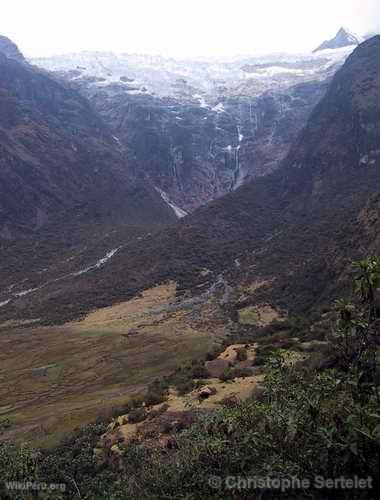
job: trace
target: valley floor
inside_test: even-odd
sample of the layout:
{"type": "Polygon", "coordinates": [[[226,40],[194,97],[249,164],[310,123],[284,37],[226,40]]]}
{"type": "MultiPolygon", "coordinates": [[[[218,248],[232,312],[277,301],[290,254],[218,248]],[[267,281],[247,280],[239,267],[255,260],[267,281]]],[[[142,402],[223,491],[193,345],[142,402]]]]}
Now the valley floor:
{"type": "Polygon", "coordinates": [[[179,303],[175,296],[175,282],[147,290],[139,298],[91,313],[85,319],[60,326],[38,327],[20,322],[8,322],[0,325],[0,417],[9,419],[11,426],[2,434],[2,439],[26,440],[40,446],[50,446],[56,444],[63,436],[78,426],[95,420],[97,416],[105,416],[113,407],[127,403],[128,399],[157,377],[162,377],[188,361],[202,357],[216,342],[220,343],[225,335],[225,325],[217,305],[210,301],[186,307],[186,302],[179,303]]]}

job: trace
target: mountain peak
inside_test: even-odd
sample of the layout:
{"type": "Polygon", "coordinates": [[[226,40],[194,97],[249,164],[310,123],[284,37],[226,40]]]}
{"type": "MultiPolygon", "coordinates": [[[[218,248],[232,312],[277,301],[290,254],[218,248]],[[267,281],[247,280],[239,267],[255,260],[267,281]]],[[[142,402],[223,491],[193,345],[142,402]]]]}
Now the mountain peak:
{"type": "Polygon", "coordinates": [[[23,55],[20,51],[16,44],[11,40],[8,37],[0,35],[0,52],[10,59],[13,59],[19,61],[23,61],[25,60],[23,55]]]}
{"type": "Polygon", "coordinates": [[[361,37],[356,35],[346,28],[342,26],[338,31],[334,38],[324,41],[318,48],[313,51],[314,53],[320,51],[328,49],[336,49],[350,46],[354,45],[358,45],[362,42],[361,37]]]}

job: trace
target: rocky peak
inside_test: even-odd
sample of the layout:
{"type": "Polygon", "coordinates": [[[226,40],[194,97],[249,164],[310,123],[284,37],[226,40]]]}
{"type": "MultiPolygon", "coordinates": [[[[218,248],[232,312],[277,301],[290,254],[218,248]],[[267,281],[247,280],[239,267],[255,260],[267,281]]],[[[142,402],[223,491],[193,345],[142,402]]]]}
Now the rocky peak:
{"type": "Polygon", "coordinates": [[[17,45],[8,38],[4,36],[0,35],[0,53],[4,54],[6,57],[19,61],[25,61],[24,57],[18,48],[17,45]]]}
{"type": "Polygon", "coordinates": [[[350,46],[354,45],[358,45],[362,42],[361,38],[354,34],[345,28],[343,26],[337,33],[334,38],[323,42],[318,48],[313,51],[314,53],[320,51],[328,49],[336,49],[350,46]]]}

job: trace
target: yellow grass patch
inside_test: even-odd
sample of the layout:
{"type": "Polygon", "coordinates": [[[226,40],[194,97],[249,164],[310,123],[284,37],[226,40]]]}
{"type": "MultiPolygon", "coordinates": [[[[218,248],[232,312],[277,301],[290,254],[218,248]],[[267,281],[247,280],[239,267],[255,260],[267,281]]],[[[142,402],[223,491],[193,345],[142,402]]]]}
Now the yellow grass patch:
{"type": "Polygon", "coordinates": [[[218,319],[212,304],[200,305],[195,319],[186,308],[173,311],[169,306],[176,303],[174,282],[145,291],[142,297],[93,312],[81,321],[69,323],[62,326],[21,328],[17,326],[1,325],[0,346],[0,411],[14,422],[14,427],[9,430],[13,439],[20,440],[26,439],[40,445],[52,445],[65,433],[70,432],[76,427],[94,420],[98,414],[109,411],[110,407],[125,403],[131,395],[142,391],[153,379],[170,373],[179,366],[193,359],[199,359],[211,348],[216,338],[224,336],[224,325],[218,319]]]}
{"type": "Polygon", "coordinates": [[[244,325],[248,325],[262,327],[266,326],[270,324],[276,320],[280,322],[282,318],[280,313],[274,308],[268,305],[262,305],[260,306],[250,306],[243,308],[238,311],[239,317],[239,322],[244,325]]]}
{"type": "MultiPolygon", "coordinates": [[[[191,409],[216,409],[225,399],[234,399],[243,401],[249,398],[252,394],[254,388],[261,384],[264,379],[264,375],[258,375],[242,378],[237,378],[227,383],[223,382],[218,379],[208,379],[205,387],[216,389],[216,393],[201,401],[196,397],[201,389],[197,389],[185,396],[181,396],[171,387],[168,397],[165,403],[167,414],[173,413],[184,412],[191,409]]],[[[114,423],[110,424],[109,429],[101,439],[97,447],[96,455],[103,456],[99,452],[107,442],[111,445],[121,439],[127,443],[139,434],[143,433],[145,427],[151,425],[151,421],[149,419],[138,424],[128,423],[128,417],[126,415],[116,419],[122,424],[115,428],[114,423]]],[[[151,412],[157,410],[162,407],[162,403],[151,408],[151,412]]],[[[118,451],[116,447],[115,451],[118,451]]]]}

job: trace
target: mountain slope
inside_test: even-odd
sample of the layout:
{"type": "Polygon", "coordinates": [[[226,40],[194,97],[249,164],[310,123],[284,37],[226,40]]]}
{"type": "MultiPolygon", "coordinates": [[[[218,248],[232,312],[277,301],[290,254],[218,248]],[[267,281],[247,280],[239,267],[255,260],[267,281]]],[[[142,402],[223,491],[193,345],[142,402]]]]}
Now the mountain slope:
{"type": "Polygon", "coordinates": [[[132,176],[127,172],[125,155],[100,118],[91,108],[88,102],[74,91],[66,88],[40,72],[0,55],[0,104],[2,111],[0,119],[1,177],[1,212],[0,231],[11,235],[19,225],[27,225],[32,228],[41,226],[58,211],[66,210],[85,203],[98,203],[99,198],[107,201],[108,206],[123,198],[125,186],[132,185],[132,176]]]}
{"type": "Polygon", "coordinates": [[[23,55],[15,43],[7,37],[0,35],[0,52],[10,59],[12,59],[16,60],[20,62],[24,62],[25,60],[24,56],[23,55]]]}
{"type": "Polygon", "coordinates": [[[325,288],[332,276],[338,278],[338,286],[344,286],[344,274],[351,259],[364,253],[378,241],[378,223],[374,216],[380,178],[380,99],[380,37],[375,37],[358,47],[335,77],[325,97],[312,114],[310,120],[282,166],[278,171],[200,209],[174,226],[165,229],[121,250],[107,266],[81,277],[72,278],[59,286],[49,285],[26,297],[13,302],[1,311],[4,317],[26,316],[22,309],[28,309],[28,317],[41,317],[43,310],[55,320],[71,317],[81,312],[123,300],[156,283],[171,279],[178,282],[178,292],[198,294],[226,281],[233,284],[266,283],[255,291],[255,300],[268,300],[285,309],[297,310],[311,307],[331,297],[334,291],[325,288]]]}
{"type": "Polygon", "coordinates": [[[108,239],[112,249],[117,246],[119,237],[115,233],[123,233],[122,240],[144,233],[157,225],[176,221],[175,213],[154,189],[137,183],[129,167],[127,155],[98,114],[94,112],[87,100],[76,91],[50,78],[47,74],[28,65],[9,58],[0,53],[0,245],[2,284],[19,277],[31,269],[42,271],[46,259],[62,260],[65,253],[93,247],[102,241],[101,248],[88,258],[101,258],[107,245],[103,240],[108,239]]]}

